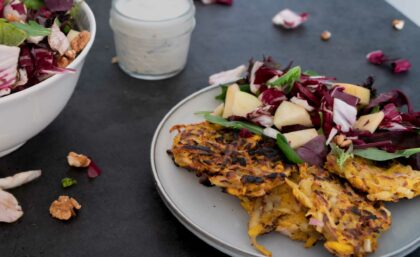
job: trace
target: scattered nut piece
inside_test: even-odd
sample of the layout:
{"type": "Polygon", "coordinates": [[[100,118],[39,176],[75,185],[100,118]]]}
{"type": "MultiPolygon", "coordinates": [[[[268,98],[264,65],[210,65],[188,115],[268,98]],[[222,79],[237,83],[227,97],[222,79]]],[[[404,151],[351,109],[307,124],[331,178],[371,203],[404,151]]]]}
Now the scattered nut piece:
{"type": "Polygon", "coordinates": [[[91,160],[86,156],[82,154],[78,154],[74,152],[69,152],[68,157],[67,155],[68,164],[73,167],[84,168],[89,166],[91,162],[91,160]]]}
{"type": "Polygon", "coordinates": [[[320,40],[327,41],[331,38],[331,33],[328,31],[323,31],[321,34],[320,38],[322,39],[320,40]]]}
{"type": "Polygon", "coordinates": [[[346,139],[346,137],[345,136],[341,134],[342,135],[338,135],[334,137],[334,141],[339,147],[344,148],[349,146],[352,142],[350,139],[346,139]]]}
{"type": "Polygon", "coordinates": [[[404,28],[405,22],[404,20],[396,19],[395,18],[392,22],[392,27],[393,25],[394,29],[398,30],[402,30],[404,28]]]}
{"type": "Polygon", "coordinates": [[[71,61],[65,56],[61,56],[57,61],[57,65],[59,68],[63,68],[67,67],[70,63],[71,61]]]}
{"type": "Polygon", "coordinates": [[[77,53],[78,53],[83,50],[88,43],[90,39],[91,36],[89,31],[83,31],[79,33],[70,43],[71,48],[77,53]]]}
{"type": "Polygon", "coordinates": [[[76,56],[76,51],[74,50],[67,50],[64,55],[71,60],[74,60],[76,56]]]}
{"type": "Polygon", "coordinates": [[[54,200],[51,205],[49,209],[49,211],[53,218],[55,218],[61,220],[69,220],[72,216],[76,216],[76,213],[74,209],[78,210],[81,209],[81,206],[75,199],[68,196],[59,196],[58,200],[54,200]]]}
{"type": "Polygon", "coordinates": [[[118,59],[117,56],[113,56],[115,57],[112,57],[111,63],[114,64],[118,63],[118,59]]]}

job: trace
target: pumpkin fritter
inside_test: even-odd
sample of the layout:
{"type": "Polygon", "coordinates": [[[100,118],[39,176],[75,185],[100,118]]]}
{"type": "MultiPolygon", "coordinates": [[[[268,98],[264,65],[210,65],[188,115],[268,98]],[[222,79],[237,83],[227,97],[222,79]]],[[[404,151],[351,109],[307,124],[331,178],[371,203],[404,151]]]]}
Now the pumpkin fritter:
{"type": "Polygon", "coordinates": [[[332,174],[324,170],[313,167],[308,167],[302,164],[299,168],[301,180],[297,183],[286,179],[287,184],[293,188],[293,193],[300,203],[308,208],[307,217],[310,218],[309,223],[315,227],[325,238],[324,246],[327,250],[336,255],[342,257],[361,257],[377,249],[377,239],[380,233],[388,229],[391,224],[391,213],[379,202],[373,203],[369,201],[363,196],[355,192],[348,183],[344,183],[339,180],[332,174]]]}
{"type": "MultiPolygon", "coordinates": [[[[322,237],[313,227],[308,224],[308,220],[305,216],[308,209],[299,203],[293,195],[292,190],[287,184],[282,184],[274,189],[272,192],[262,197],[253,198],[245,197],[240,197],[241,204],[248,213],[250,217],[248,225],[248,232],[252,245],[263,254],[267,256],[271,256],[271,252],[257,242],[257,237],[260,235],[275,231],[282,233],[294,240],[305,241],[305,247],[311,247],[322,237]]],[[[293,175],[293,182],[299,176],[295,171],[293,175]]]]}
{"type": "Polygon", "coordinates": [[[174,139],[172,148],[169,152],[172,156],[175,163],[179,166],[187,169],[196,172],[197,176],[203,177],[208,180],[211,184],[222,188],[228,193],[235,196],[241,196],[256,197],[264,195],[284,182],[284,178],[290,175],[292,168],[285,168],[282,159],[282,155],[277,146],[274,140],[257,135],[253,135],[246,137],[241,137],[238,131],[230,129],[225,129],[219,126],[206,122],[195,124],[174,126],[170,131],[177,130],[178,132],[174,139]]]}
{"type": "Polygon", "coordinates": [[[386,167],[382,167],[377,165],[371,161],[359,157],[349,158],[344,164],[342,168],[336,163],[336,158],[333,154],[327,155],[327,162],[325,163],[325,167],[328,171],[338,175],[346,179],[354,187],[361,191],[368,193],[367,198],[372,201],[397,201],[402,198],[412,199],[420,194],[420,172],[412,169],[409,165],[405,166],[399,163],[395,162],[386,167]]]}

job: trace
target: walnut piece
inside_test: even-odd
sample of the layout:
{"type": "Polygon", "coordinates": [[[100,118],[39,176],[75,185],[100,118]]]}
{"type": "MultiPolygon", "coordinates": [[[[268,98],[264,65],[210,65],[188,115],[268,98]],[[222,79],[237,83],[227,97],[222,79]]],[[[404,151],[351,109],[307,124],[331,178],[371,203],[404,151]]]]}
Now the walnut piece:
{"type": "Polygon", "coordinates": [[[345,136],[341,134],[342,135],[338,135],[334,137],[334,141],[339,147],[344,148],[349,146],[352,142],[350,139],[346,139],[346,137],[345,136]]]}
{"type": "Polygon", "coordinates": [[[394,29],[398,30],[402,30],[403,29],[405,24],[404,20],[396,19],[395,18],[392,22],[392,27],[393,25],[394,29]]]}
{"type": "Polygon", "coordinates": [[[320,40],[327,41],[331,38],[331,33],[328,31],[323,31],[321,34],[320,38],[322,39],[320,40]]]}
{"type": "Polygon", "coordinates": [[[57,66],[60,68],[64,68],[68,66],[69,65],[71,61],[65,56],[60,56],[62,57],[58,58],[57,62],[57,66]]]}
{"type": "Polygon", "coordinates": [[[91,162],[91,160],[86,156],[82,154],[78,154],[74,152],[69,152],[68,156],[67,157],[68,164],[73,167],[84,168],[89,166],[91,162]]]}
{"type": "Polygon", "coordinates": [[[54,200],[51,205],[49,209],[49,211],[53,218],[55,218],[61,220],[69,220],[72,216],[76,216],[75,208],[77,210],[81,209],[81,206],[75,199],[68,196],[59,196],[58,200],[54,200]]]}
{"type": "Polygon", "coordinates": [[[78,53],[83,50],[89,41],[90,39],[90,32],[86,31],[81,31],[70,43],[71,48],[77,53],[78,53]]]}

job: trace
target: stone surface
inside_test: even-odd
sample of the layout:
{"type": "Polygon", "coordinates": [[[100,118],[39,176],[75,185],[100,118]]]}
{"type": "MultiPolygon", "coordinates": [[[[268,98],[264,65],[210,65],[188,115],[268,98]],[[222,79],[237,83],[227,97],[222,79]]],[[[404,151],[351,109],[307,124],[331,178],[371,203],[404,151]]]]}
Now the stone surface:
{"type": "MultiPolygon", "coordinates": [[[[88,58],[78,86],[68,105],[62,113],[50,126],[20,149],[6,157],[0,159],[0,177],[11,175],[18,170],[43,169],[43,175],[39,180],[11,191],[19,200],[25,212],[23,218],[15,224],[0,224],[0,257],[60,257],[203,256],[224,256],[186,230],[165,207],[155,189],[149,161],[150,144],[154,130],[165,113],[179,101],[188,95],[206,86],[209,74],[247,62],[250,57],[260,58],[264,55],[271,55],[284,64],[292,60],[306,69],[312,69],[324,74],[336,76],[341,81],[357,83],[363,81],[370,74],[377,76],[376,84],[381,91],[395,87],[399,87],[408,94],[419,110],[420,55],[418,49],[420,42],[420,29],[408,20],[403,31],[395,31],[390,24],[399,14],[394,8],[381,1],[310,1],[296,0],[236,1],[232,7],[216,5],[204,6],[197,1],[197,26],[192,39],[192,46],[186,70],[176,77],[163,81],[149,82],[133,79],[124,74],[111,60],[114,55],[114,45],[108,19],[111,1],[89,0],[99,25],[95,44],[88,58]],[[414,68],[408,74],[394,75],[389,71],[367,63],[365,56],[369,51],[380,49],[392,56],[410,58],[414,68]],[[60,222],[51,218],[48,212],[49,204],[61,194],[67,194],[77,199],[84,208],[72,222],[60,222]],[[287,31],[274,27],[271,23],[272,16],[281,9],[288,7],[298,12],[307,11],[311,14],[308,22],[297,30],[287,31]],[[103,169],[102,175],[90,181],[84,172],[69,168],[65,158],[70,150],[87,154],[103,169]],[[68,189],[61,189],[60,180],[67,176],[76,178],[79,184],[68,189]],[[323,30],[329,30],[333,35],[330,41],[324,42],[318,38],[323,30]]],[[[420,255],[418,250],[411,257],[420,255]]]]}

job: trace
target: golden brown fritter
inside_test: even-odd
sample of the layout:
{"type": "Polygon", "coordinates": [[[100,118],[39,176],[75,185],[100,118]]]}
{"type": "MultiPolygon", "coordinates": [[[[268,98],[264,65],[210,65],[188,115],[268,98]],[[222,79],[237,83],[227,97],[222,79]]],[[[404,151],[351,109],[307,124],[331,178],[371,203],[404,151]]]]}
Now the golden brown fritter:
{"type": "Polygon", "coordinates": [[[385,168],[376,165],[372,162],[363,158],[357,157],[351,158],[346,161],[342,168],[336,163],[336,157],[332,154],[327,155],[327,161],[325,164],[325,168],[329,171],[347,179],[352,186],[364,192],[368,193],[367,198],[372,201],[397,201],[402,198],[406,198],[410,199],[419,195],[420,193],[420,172],[412,169],[411,166],[405,166],[396,162],[385,168]]]}
{"type": "Polygon", "coordinates": [[[281,153],[278,149],[274,140],[263,138],[258,135],[252,135],[249,137],[240,137],[238,131],[230,129],[223,129],[222,127],[206,122],[195,124],[174,126],[170,131],[177,130],[178,132],[173,141],[173,145],[170,153],[173,157],[175,163],[179,166],[196,172],[198,176],[204,176],[212,184],[225,189],[230,195],[255,197],[262,196],[284,182],[284,178],[290,174],[291,169],[284,166],[281,160],[281,153]]]}
{"type": "Polygon", "coordinates": [[[309,208],[307,215],[310,224],[327,239],[324,245],[327,250],[336,255],[342,257],[351,257],[349,256],[361,257],[377,249],[377,239],[380,233],[388,229],[391,224],[391,213],[379,202],[374,203],[369,201],[363,196],[354,192],[348,183],[343,183],[330,173],[324,170],[313,167],[308,168],[305,164],[299,167],[301,180],[297,183],[286,179],[287,183],[293,188],[293,193],[300,203],[309,208]]]}
{"type": "Polygon", "coordinates": [[[308,220],[305,216],[308,209],[299,203],[293,195],[292,190],[287,184],[282,184],[274,189],[272,192],[262,197],[253,198],[245,197],[240,197],[241,201],[241,204],[248,213],[250,217],[248,228],[248,232],[252,245],[263,254],[267,256],[271,256],[271,252],[261,245],[256,240],[259,235],[265,234],[274,231],[280,232],[294,240],[305,241],[305,247],[310,247],[314,245],[321,236],[313,227],[308,224],[308,220]]]}

